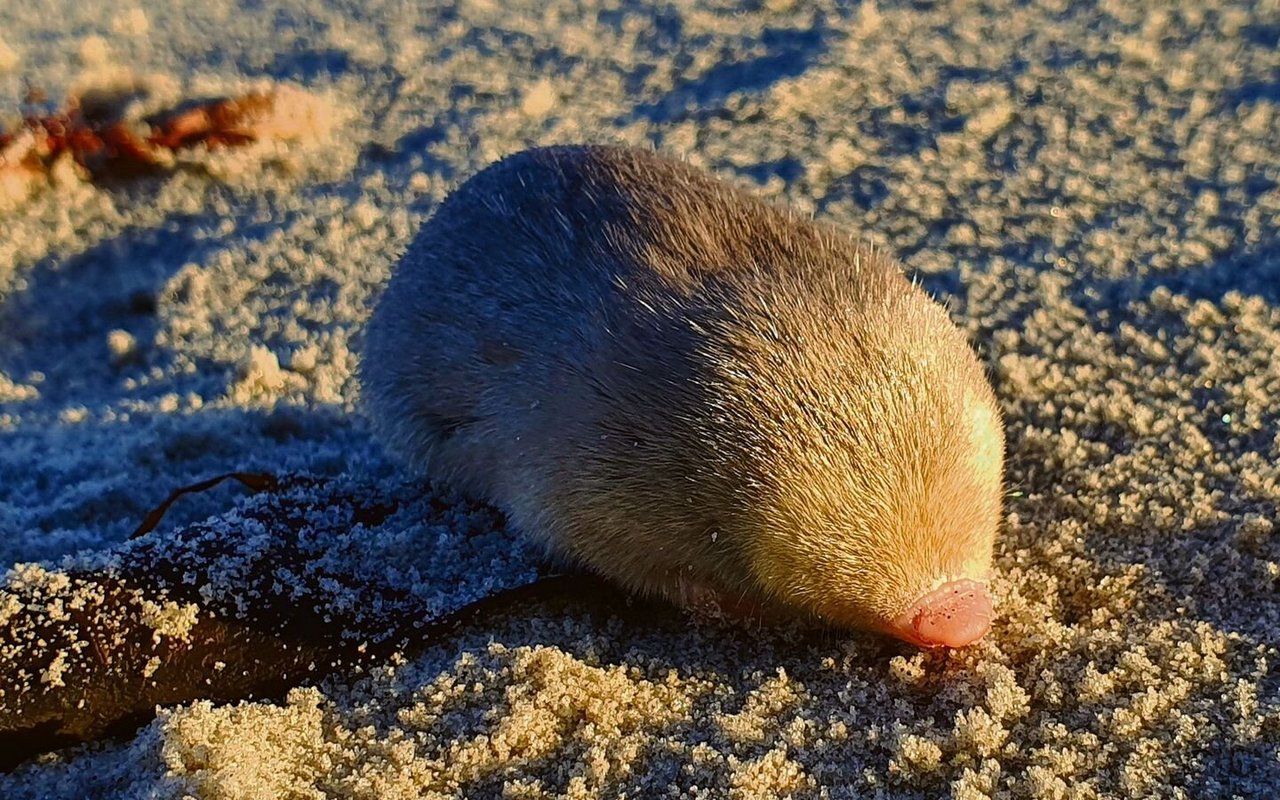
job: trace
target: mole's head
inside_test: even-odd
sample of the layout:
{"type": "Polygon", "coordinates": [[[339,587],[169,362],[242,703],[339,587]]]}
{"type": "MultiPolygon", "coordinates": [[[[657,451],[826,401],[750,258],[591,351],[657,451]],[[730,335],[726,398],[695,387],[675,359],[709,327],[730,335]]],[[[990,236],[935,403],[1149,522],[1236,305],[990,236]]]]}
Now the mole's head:
{"type": "Polygon", "coordinates": [[[774,327],[789,352],[753,369],[762,385],[749,395],[755,426],[750,438],[769,447],[753,447],[745,457],[752,497],[744,521],[745,560],[759,589],[775,602],[840,626],[881,631],[922,646],[965,646],[986,634],[993,614],[988,585],[993,546],[1001,516],[1004,437],[1000,412],[984,372],[964,337],[941,308],[916,288],[889,280],[889,298],[864,304],[865,313],[794,315],[774,327]]]}

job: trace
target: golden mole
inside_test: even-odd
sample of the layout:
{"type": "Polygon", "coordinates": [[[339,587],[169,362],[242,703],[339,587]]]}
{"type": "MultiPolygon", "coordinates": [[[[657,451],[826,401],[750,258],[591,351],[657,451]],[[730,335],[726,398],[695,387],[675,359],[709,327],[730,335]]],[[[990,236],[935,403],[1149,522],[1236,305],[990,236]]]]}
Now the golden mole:
{"type": "Polygon", "coordinates": [[[408,464],[500,506],[519,529],[545,542],[551,550],[640,593],[655,593],[704,612],[757,617],[803,616],[837,626],[884,632],[922,646],[965,646],[987,633],[993,609],[987,582],[1001,510],[1004,442],[1000,412],[976,354],[942,308],[905,277],[896,262],[830,226],[797,217],[686,165],[646,151],[600,146],[534,148],[505,158],[470,178],[443,202],[406,251],[370,319],[361,369],[364,402],[377,437],[408,464]]]}

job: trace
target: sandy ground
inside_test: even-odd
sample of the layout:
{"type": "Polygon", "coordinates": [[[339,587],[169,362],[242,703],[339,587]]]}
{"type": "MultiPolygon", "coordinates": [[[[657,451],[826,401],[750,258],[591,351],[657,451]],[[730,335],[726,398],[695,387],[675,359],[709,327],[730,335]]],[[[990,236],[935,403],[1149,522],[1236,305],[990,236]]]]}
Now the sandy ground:
{"type": "MultiPolygon", "coordinates": [[[[289,81],[327,97],[342,118],[329,139],[268,154],[209,157],[214,177],[188,172],[122,192],[76,185],[37,193],[0,220],[0,562],[45,561],[116,544],[172,487],[230,469],[301,471],[399,483],[356,412],[358,329],[401,247],[450,186],[495,157],[533,144],[590,140],[656,145],[784,202],[844,224],[899,254],[975,335],[1008,419],[1010,498],[998,558],[999,621],[982,645],[954,654],[924,653],[871,637],[741,633],[664,618],[638,622],[533,610],[468,631],[417,658],[292,694],[286,703],[170,708],[133,740],[62,754],[0,778],[0,797],[236,798],[283,797],[1272,797],[1280,781],[1280,531],[1280,3],[1149,2],[679,3],[466,0],[458,3],[182,2],[137,6],[55,1],[0,4],[0,109],[16,114],[26,80],[59,97],[79,80],[124,66],[168,78],[181,94],[233,91],[260,80],[289,81]]],[[[366,536],[413,589],[458,602],[527,577],[534,557],[501,529],[473,537],[399,515],[366,536]]],[[[184,503],[160,531],[232,508],[239,494],[224,488],[184,503]]],[[[353,572],[382,565],[345,547],[353,572]]]]}

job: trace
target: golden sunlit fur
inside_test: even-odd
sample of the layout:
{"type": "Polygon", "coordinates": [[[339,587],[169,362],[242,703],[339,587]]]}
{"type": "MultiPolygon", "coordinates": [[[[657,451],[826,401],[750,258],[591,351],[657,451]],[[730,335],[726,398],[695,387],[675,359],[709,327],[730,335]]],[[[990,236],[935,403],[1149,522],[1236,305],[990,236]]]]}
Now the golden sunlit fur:
{"type": "Polygon", "coordinates": [[[972,350],[941,308],[907,280],[893,261],[829,227],[793,217],[688,166],[645,152],[599,146],[526,150],[479,173],[444,202],[405,255],[369,324],[362,373],[366,404],[376,431],[389,448],[420,468],[499,504],[521,529],[627,587],[685,600],[701,591],[861,628],[883,629],[907,604],[946,578],[986,578],[1000,510],[1003,437],[995,400],[972,350]]]}

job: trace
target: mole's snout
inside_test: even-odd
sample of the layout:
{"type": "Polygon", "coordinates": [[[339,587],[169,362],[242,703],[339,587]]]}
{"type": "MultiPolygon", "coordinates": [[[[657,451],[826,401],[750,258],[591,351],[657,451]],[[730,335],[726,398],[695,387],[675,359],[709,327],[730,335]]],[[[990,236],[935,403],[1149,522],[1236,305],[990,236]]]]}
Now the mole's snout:
{"type": "Polygon", "coordinates": [[[966,646],[980,640],[989,630],[993,612],[992,598],[986,586],[973,580],[963,579],[948,582],[928,593],[911,605],[907,611],[895,620],[895,633],[902,638],[926,647],[945,646],[955,648],[966,646]]]}

